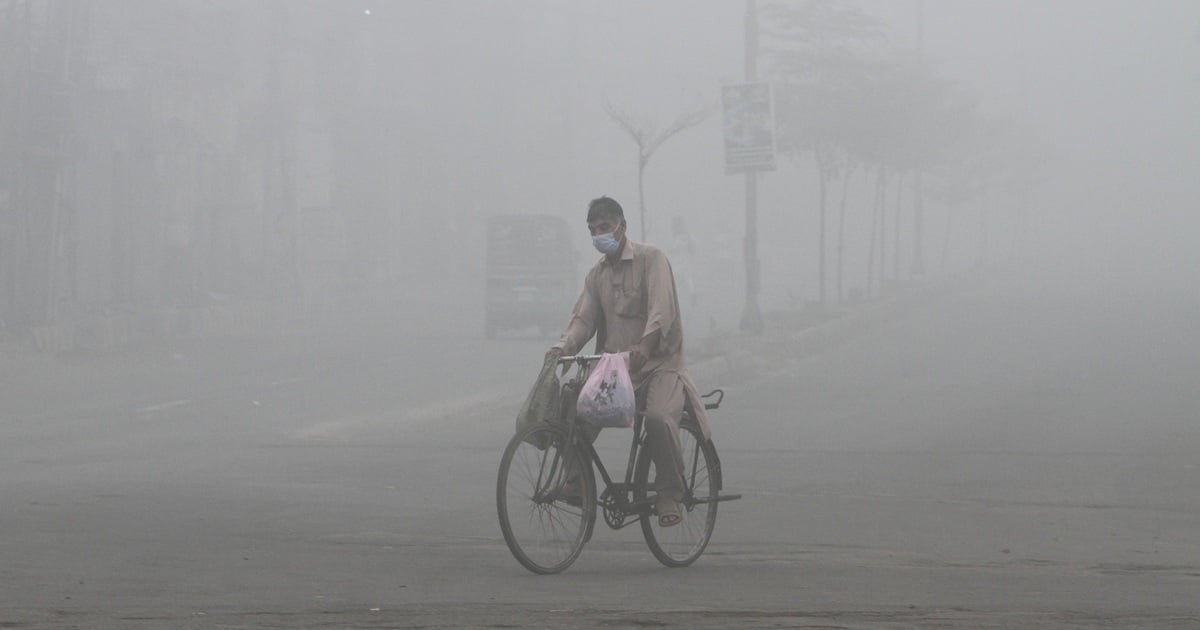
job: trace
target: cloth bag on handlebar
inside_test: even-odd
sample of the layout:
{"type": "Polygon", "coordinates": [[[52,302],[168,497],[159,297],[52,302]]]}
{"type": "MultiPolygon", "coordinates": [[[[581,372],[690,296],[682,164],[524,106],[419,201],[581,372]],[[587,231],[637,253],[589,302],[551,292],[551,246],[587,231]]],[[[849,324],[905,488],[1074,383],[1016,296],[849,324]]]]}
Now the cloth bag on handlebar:
{"type": "Polygon", "coordinates": [[[576,405],[577,414],[594,428],[632,428],[635,410],[635,393],[629,373],[629,352],[622,353],[604,353],[594,367],[580,392],[576,405]]]}

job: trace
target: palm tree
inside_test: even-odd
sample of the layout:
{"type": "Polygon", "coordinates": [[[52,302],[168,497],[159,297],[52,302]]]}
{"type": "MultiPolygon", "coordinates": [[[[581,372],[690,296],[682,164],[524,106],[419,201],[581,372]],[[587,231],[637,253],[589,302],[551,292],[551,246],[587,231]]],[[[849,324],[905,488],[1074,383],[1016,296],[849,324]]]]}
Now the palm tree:
{"type": "Polygon", "coordinates": [[[646,214],[644,199],[644,172],[651,158],[667,139],[686,129],[699,124],[709,116],[708,108],[694,108],[680,113],[671,124],[660,130],[655,130],[651,124],[640,121],[626,111],[606,102],[604,108],[610,119],[636,143],[638,154],[637,165],[638,198],[641,226],[641,239],[646,240],[647,236],[645,220],[646,214]]]}

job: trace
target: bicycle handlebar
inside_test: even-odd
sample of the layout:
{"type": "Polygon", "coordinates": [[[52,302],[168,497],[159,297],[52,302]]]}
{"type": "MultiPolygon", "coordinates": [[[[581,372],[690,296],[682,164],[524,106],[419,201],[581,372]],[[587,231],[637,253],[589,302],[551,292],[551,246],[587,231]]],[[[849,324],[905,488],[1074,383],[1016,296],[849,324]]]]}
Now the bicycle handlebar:
{"type": "Polygon", "coordinates": [[[598,361],[602,355],[584,355],[562,356],[557,359],[558,365],[576,362],[582,365],[591,362],[598,361]]]}
{"type": "MultiPolygon", "coordinates": [[[[562,356],[557,358],[556,363],[562,365],[573,363],[578,363],[581,367],[589,363],[598,361],[603,356],[598,354],[584,355],[562,356]]],[[[701,395],[701,399],[708,399],[714,396],[717,397],[715,402],[705,402],[703,407],[707,410],[711,410],[718,409],[724,397],[724,391],[720,389],[716,389],[706,394],[701,395]]]]}

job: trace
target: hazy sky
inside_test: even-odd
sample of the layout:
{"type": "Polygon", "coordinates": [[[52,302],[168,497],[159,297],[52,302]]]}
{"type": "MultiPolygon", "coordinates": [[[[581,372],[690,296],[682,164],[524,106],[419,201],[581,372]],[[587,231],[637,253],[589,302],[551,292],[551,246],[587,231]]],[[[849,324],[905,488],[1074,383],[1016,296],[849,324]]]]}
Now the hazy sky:
{"type": "MultiPolygon", "coordinates": [[[[1071,219],[1073,229],[1092,234],[1102,249],[1164,259],[1152,264],[1177,269],[1195,280],[1200,260],[1193,253],[1200,245],[1200,221],[1195,220],[1200,199],[1200,4],[1191,1],[1127,0],[1023,2],[926,0],[925,5],[925,42],[929,60],[944,74],[971,84],[991,111],[1025,111],[1051,138],[1059,159],[1049,198],[1071,219]]],[[[872,9],[890,15],[897,36],[915,41],[915,2],[873,2],[872,9]]]]}
{"type": "MultiPolygon", "coordinates": [[[[480,170],[492,174],[494,151],[511,151],[524,157],[523,168],[504,173],[506,203],[579,204],[580,200],[604,192],[633,202],[635,186],[632,144],[605,119],[601,106],[605,99],[663,124],[689,104],[715,101],[719,84],[741,79],[743,2],[539,1],[523,2],[405,3],[405,29],[420,28],[400,45],[415,54],[394,68],[420,67],[450,99],[445,103],[419,94],[413,106],[460,118],[450,123],[466,163],[478,156],[480,170]],[[489,147],[472,156],[470,139],[489,147]]],[[[1197,204],[1200,157],[1200,4],[1186,0],[1053,0],[1049,2],[925,0],[925,55],[943,76],[968,83],[988,112],[1027,112],[1056,146],[1060,171],[1052,187],[1056,205],[1092,205],[1100,220],[1189,221],[1197,204]]],[[[648,170],[647,203],[661,218],[660,235],[673,208],[690,208],[711,222],[741,205],[740,179],[722,175],[718,115],[666,144],[648,170]]],[[[880,0],[862,4],[887,21],[895,46],[915,47],[917,1],[880,0]]],[[[803,180],[805,166],[787,164],[764,180],[765,203],[780,203],[797,192],[790,182],[803,180]]]]}
{"type": "MultiPolygon", "coordinates": [[[[626,205],[634,238],[641,239],[635,144],[605,115],[605,102],[636,116],[647,130],[661,129],[683,110],[706,105],[712,114],[705,122],[672,138],[655,154],[645,173],[647,240],[669,246],[672,217],[685,217],[711,268],[734,282],[740,277],[744,220],[743,178],[724,174],[718,88],[743,79],[745,2],[734,0],[412,0],[290,3],[294,73],[310,92],[321,90],[321,78],[344,73],[356,78],[331,81],[353,93],[332,98],[352,105],[336,111],[379,125],[379,138],[360,139],[356,166],[385,173],[387,182],[353,200],[395,210],[397,241],[418,234],[480,249],[484,216],[522,212],[555,213],[579,223],[578,248],[588,250],[582,217],[587,200],[606,193],[626,205]],[[349,57],[324,57],[330,49],[354,51],[349,57]]],[[[1042,188],[1031,202],[1029,231],[1052,266],[1083,259],[1076,252],[1132,261],[1169,277],[1200,281],[1200,114],[1200,3],[1190,0],[866,0],[860,5],[884,21],[892,47],[910,51],[917,46],[917,8],[923,7],[925,57],[940,76],[960,82],[979,98],[981,110],[990,115],[1023,115],[1036,125],[1054,152],[1042,188]]],[[[812,297],[816,264],[816,196],[811,159],[780,156],[778,170],[761,176],[759,233],[764,280],[779,295],[812,297]]],[[[990,221],[994,242],[1011,256],[1020,228],[1005,200],[980,200],[954,217],[932,203],[927,207],[930,257],[946,232],[954,232],[948,268],[964,268],[978,258],[975,231],[990,221]]],[[[871,187],[860,176],[851,188],[847,227],[848,264],[865,268],[871,187]]],[[[271,5],[238,5],[230,14],[269,22],[271,5]]],[[[328,143],[327,130],[314,117],[309,144],[328,143]]],[[[243,29],[252,39],[272,30],[258,23],[243,29]]],[[[297,92],[311,113],[322,96],[297,92]]],[[[333,171],[319,156],[306,161],[314,171],[333,171]]],[[[328,193],[319,199],[300,203],[330,204],[328,193]]]]}

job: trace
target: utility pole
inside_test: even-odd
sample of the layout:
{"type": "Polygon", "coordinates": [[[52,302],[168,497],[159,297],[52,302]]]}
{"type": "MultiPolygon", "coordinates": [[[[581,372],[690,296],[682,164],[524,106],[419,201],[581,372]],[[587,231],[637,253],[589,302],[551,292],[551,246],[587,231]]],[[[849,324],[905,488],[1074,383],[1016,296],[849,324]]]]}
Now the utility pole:
{"type": "MultiPolygon", "coordinates": [[[[746,303],[740,322],[740,330],[754,334],[762,334],[764,327],[758,301],[760,282],[759,260],[757,254],[757,172],[753,169],[749,169],[744,172],[746,216],[746,231],[744,245],[746,280],[746,303]]],[[[756,7],[756,0],[747,0],[745,20],[745,56],[744,81],[749,83],[757,80],[758,29],[756,7]]]]}

